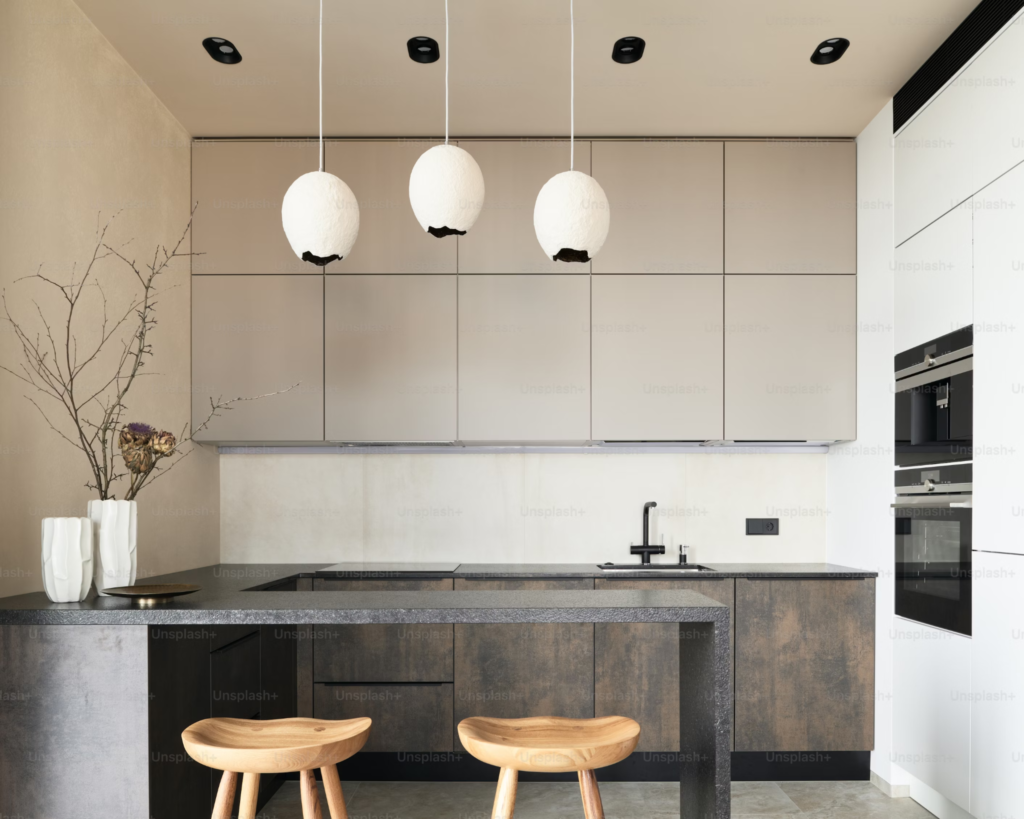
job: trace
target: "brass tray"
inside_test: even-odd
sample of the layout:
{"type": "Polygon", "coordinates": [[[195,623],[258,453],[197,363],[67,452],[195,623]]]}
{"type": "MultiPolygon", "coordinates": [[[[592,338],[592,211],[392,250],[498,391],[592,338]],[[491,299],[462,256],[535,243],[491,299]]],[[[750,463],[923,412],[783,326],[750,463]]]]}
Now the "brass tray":
{"type": "Polygon", "coordinates": [[[202,588],[198,585],[184,584],[152,584],[110,588],[103,590],[106,595],[131,599],[136,606],[147,607],[167,602],[176,597],[193,593],[198,591],[202,588]]]}

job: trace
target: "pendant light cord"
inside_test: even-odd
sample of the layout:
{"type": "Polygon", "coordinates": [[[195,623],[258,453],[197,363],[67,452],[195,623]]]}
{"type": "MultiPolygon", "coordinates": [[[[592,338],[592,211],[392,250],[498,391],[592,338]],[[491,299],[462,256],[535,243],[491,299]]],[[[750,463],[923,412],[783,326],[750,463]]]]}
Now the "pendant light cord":
{"type": "Polygon", "coordinates": [[[570,26],[571,38],[570,61],[570,83],[571,87],[570,94],[570,170],[574,170],[574,23],[573,0],[570,0],[570,26]]]}
{"type": "Polygon", "coordinates": [[[319,158],[319,168],[320,172],[324,172],[324,153],[323,130],[323,47],[322,43],[323,23],[323,0],[320,0],[319,35],[319,139],[320,143],[319,158]]]}
{"type": "Polygon", "coordinates": [[[445,42],[445,145],[449,144],[449,53],[450,49],[448,0],[445,0],[445,21],[446,25],[445,42]]]}

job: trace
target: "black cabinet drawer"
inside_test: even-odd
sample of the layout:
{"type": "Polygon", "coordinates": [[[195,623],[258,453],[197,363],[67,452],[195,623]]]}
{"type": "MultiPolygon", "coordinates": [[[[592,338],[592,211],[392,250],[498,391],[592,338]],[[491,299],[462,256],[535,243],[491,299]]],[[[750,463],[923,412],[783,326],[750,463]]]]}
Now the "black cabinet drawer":
{"type": "Polygon", "coordinates": [[[249,636],[211,653],[211,712],[213,717],[254,718],[260,713],[262,696],[260,681],[260,634],[258,630],[249,636]]]}
{"type": "MultiPolygon", "coordinates": [[[[313,672],[315,682],[450,682],[453,678],[453,656],[454,630],[452,625],[404,625],[321,626],[314,629],[313,672]]],[[[334,580],[316,579],[313,586],[315,591],[451,591],[454,585],[451,578],[416,580],[334,580]]]]}
{"type": "Polygon", "coordinates": [[[297,717],[297,643],[299,635],[299,627],[294,625],[263,625],[260,631],[260,689],[262,697],[260,704],[260,719],[279,719],[297,717]]]}
{"type": "Polygon", "coordinates": [[[366,685],[342,685],[321,683],[314,686],[314,714],[315,718],[337,720],[368,716],[373,722],[368,741],[362,751],[397,752],[444,752],[453,750],[454,721],[453,716],[453,685],[449,683],[436,684],[366,685]]]}
{"type": "Polygon", "coordinates": [[[248,636],[259,632],[261,626],[245,625],[216,625],[209,627],[210,635],[210,650],[215,651],[225,647],[248,636]]]}

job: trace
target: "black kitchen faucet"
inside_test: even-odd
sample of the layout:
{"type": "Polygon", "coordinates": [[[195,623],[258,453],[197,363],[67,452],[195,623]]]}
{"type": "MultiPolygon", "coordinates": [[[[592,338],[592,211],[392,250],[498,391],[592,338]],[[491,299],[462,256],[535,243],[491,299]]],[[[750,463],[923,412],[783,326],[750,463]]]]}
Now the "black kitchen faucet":
{"type": "Polygon", "coordinates": [[[665,548],[664,544],[658,545],[649,544],[649,517],[650,509],[657,506],[656,502],[651,501],[644,504],[643,513],[643,539],[641,545],[631,545],[630,549],[630,553],[635,555],[638,554],[642,555],[642,565],[649,565],[651,561],[650,558],[651,554],[665,554],[665,548]]]}

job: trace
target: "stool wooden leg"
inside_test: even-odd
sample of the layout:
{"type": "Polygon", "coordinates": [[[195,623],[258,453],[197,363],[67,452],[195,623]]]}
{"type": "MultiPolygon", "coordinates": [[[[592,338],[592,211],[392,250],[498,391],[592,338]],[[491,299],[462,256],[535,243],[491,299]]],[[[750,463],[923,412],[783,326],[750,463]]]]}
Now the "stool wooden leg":
{"type": "MultiPolygon", "coordinates": [[[[238,819],[255,819],[257,806],[259,787],[260,774],[245,772],[243,776],[238,819]]],[[[228,815],[230,815],[231,806],[229,802],[228,815]]]]}
{"type": "Polygon", "coordinates": [[[237,773],[230,771],[224,771],[219,785],[215,802],[212,814],[212,819],[231,819],[234,799],[236,791],[237,779],[237,773]]]}
{"type": "Polygon", "coordinates": [[[336,766],[332,764],[321,769],[329,812],[331,819],[349,819],[336,766]]]}
{"type": "Polygon", "coordinates": [[[303,819],[322,819],[321,811],[318,792],[316,784],[315,772],[311,770],[305,770],[300,772],[300,785],[303,819]]]}
{"type": "Polygon", "coordinates": [[[500,768],[497,790],[491,819],[512,819],[514,812],[516,797],[518,777],[518,771],[510,768],[500,768]]]}
{"type": "Polygon", "coordinates": [[[584,810],[586,819],[604,819],[603,806],[594,770],[583,770],[578,773],[584,810]]]}

